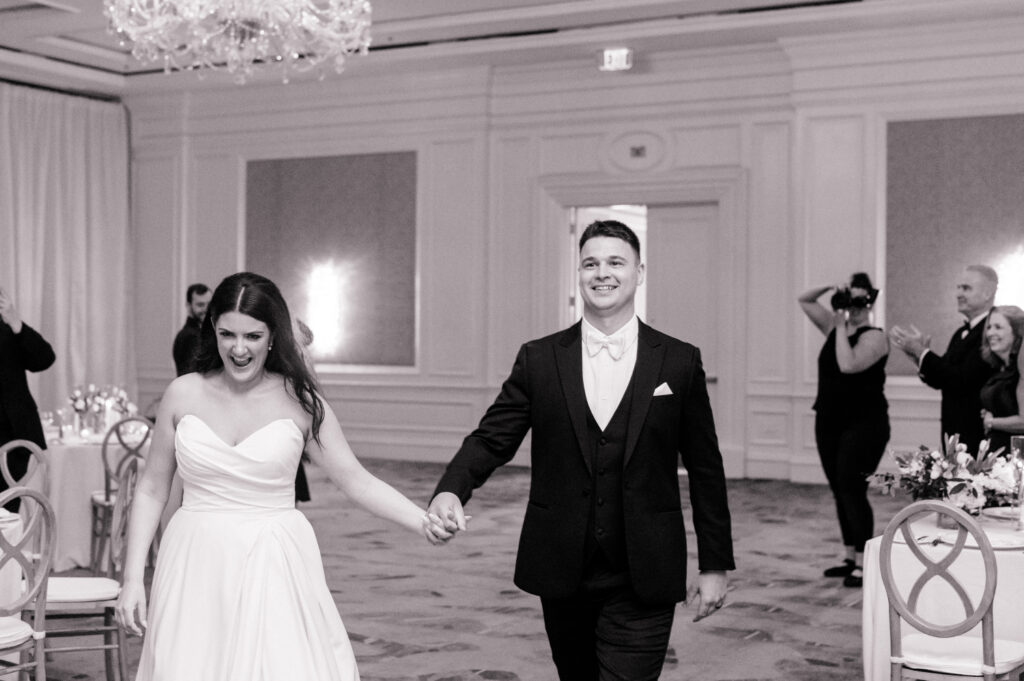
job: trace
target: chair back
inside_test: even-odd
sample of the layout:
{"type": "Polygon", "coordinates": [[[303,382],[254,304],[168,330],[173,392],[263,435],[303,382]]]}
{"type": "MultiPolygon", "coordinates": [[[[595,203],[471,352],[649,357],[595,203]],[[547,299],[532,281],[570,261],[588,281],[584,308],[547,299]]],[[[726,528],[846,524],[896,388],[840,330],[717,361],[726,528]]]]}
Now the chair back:
{"type": "Polygon", "coordinates": [[[110,541],[110,559],[108,563],[108,576],[113,579],[120,580],[127,546],[127,537],[131,512],[138,480],[141,457],[128,455],[123,459],[117,477],[117,493],[113,508],[110,541]]]}
{"type": "Polygon", "coordinates": [[[983,664],[991,669],[995,661],[992,606],[997,582],[996,556],[989,539],[975,520],[964,511],[945,502],[934,500],[923,500],[912,503],[902,510],[890,521],[883,535],[880,552],[881,577],[889,603],[890,651],[894,661],[902,658],[901,620],[926,635],[942,638],[949,638],[962,635],[981,623],[983,664]],[[937,560],[926,554],[918,542],[911,522],[930,512],[952,519],[957,533],[950,550],[937,560]],[[918,608],[924,588],[933,579],[943,580],[958,597],[964,612],[963,619],[949,622],[949,609],[944,609],[942,622],[928,618],[920,613],[918,608]],[[950,569],[963,552],[970,536],[980,553],[984,565],[985,579],[980,596],[971,597],[950,569]],[[898,535],[924,569],[907,592],[898,587],[892,561],[893,545],[898,535]]]}
{"type": "Polygon", "coordinates": [[[22,486],[9,489],[0,494],[0,507],[20,499],[20,516],[23,525],[20,538],[8,538],[0,531],[0,571],[10,565],[20,566],[24,586],[13,601],[0,604],[0,617],[11,616],[21,612],[31,605],[35,605],[35,621],[32,628],[42,632],[42,622],[45,617],[46,585],[52,568],[55,552],[56,522],[53,509],[45,495],[40,492],[22,486]]]}
{"type": "Polygon", "coordinates": [[[42,484],[38,486],[44,494],[48,494],[48,460],[42,448],[34,442],[23,439],[15,439],[0,446],[0,473],[9,488],[29,485],[38,474],[41,478],[42,484]],[[19,475],[11,469],[11,456],[20,450],[28,450],[27,466],[24,472],[19,475]]]}
{"type": "Polygon", "coordinates": [[[116,422],[107,432],[102,443],[102,455],[105,473],[104,480],[104,490],[105,498],[108,502],[113,496],[113,491],[117,489],[116,481],[120,470],[128,459],[135,458],[143,458],[143,450],[152,432],[152,422],[145,418],[137,416],[131,416],[116,422]]]}

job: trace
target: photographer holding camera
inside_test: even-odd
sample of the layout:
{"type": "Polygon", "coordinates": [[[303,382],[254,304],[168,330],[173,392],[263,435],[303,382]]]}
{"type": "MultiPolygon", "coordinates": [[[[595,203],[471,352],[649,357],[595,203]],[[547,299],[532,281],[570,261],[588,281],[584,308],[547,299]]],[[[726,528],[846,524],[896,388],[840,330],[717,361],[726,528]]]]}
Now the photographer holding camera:
{"type": "Polygon", "coordinates": [[[853,274],[849,285],[815,287],[799,296],[798,301],[805,314],[827,338],[818,356],[818,386],[814,409],[816,413],[815,436],[821,462],[835,500],[845,552],[842,564],[825,570],[825,577],[843,577],[843,586],[858,587],[862,585],[863,554],[865,542],[873,536],[873,512],[867,496],[867,478],[875,471],[888,442],[890,432],[887,401],[884,395],[885,366],[889,352],[889,339],[882,329],[870,325],[871,309],[879,293],[866,273],[853,274]],[[831,291],[830,311],[819,303],[818,298],[831,291]]]}

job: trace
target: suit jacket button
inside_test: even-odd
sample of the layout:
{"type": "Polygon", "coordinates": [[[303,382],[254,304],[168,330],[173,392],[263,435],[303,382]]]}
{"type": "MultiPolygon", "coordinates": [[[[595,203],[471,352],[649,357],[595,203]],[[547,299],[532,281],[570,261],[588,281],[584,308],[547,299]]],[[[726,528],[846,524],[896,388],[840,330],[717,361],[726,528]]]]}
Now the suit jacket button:
{"type": "Polygon", "coordinates": [[[603,437],[601,437],[599,441],[599,445],[603,446],[607,444],[608,442],[607,438],[603,437]]]}

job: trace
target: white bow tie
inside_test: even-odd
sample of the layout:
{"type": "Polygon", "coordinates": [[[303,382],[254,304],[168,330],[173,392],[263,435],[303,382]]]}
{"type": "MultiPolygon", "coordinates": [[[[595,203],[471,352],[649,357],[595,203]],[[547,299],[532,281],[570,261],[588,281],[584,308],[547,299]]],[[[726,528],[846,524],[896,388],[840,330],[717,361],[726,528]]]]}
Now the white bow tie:
{"type": "Polygon", "coordinates": [[[594,357],[600,352],[602,348],[606,348],[613,360],[619,360],[624,354],[626,342],[624,336],[610,337],[600,334],[592,332],[588,332],[586,336],[586,345],[589,356],[594,357]]]}

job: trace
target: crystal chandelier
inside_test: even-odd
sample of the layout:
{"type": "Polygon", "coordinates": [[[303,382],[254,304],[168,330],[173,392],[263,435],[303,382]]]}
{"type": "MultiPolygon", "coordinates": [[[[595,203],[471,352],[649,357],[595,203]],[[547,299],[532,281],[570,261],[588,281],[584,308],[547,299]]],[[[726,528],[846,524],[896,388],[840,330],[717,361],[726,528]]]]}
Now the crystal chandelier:
{"type": "Polygon", "coordinates": [[[104,11],[111,23],[111,29],[132,51],[133,56],[143,62],[162,62],[165,71],[205,69],[228,70],[240,84],[251,78],[257,65],[278,65],[285,83],[290,73],[322,69],[329,65],[341,73],[347,56],[355,53],[366,54],[370,41],[371,8],[368,0],[104,0],[104,11]]]}

